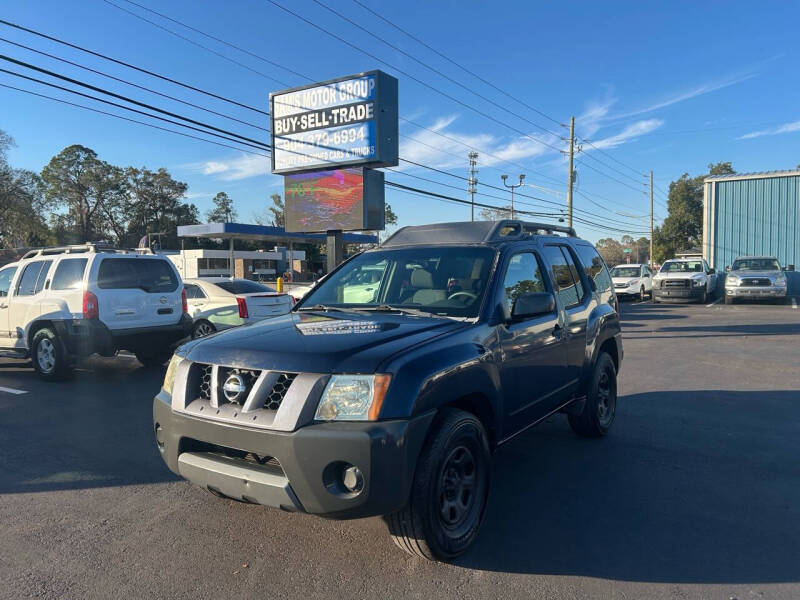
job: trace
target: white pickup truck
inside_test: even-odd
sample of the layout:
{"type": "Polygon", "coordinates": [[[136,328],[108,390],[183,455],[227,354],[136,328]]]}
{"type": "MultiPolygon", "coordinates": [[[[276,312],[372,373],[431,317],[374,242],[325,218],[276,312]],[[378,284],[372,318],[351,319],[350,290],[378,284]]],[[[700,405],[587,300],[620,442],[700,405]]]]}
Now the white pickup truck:
{"type": "Polygon", "coordinates": [[[664,262],[659,271],[653,279],[653,302],[695,302],[703,303],[715,293],[717,285],[717,275],[715,269],[709,267],[705,259],[673,259],[664,262]]]}

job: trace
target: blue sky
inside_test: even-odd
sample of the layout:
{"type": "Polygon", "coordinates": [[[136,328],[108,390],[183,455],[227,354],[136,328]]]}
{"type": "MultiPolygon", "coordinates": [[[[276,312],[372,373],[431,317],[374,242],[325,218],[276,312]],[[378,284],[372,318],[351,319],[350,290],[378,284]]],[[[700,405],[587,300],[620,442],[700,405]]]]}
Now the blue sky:
{"type": "MultiPolygon", "coordinates": [[[[373,57],[328,36],[265,0],[233,2],[136,0],[137,2],[317,81],[379,68],[399,77],[402,157],[465,177],[469,147],[479,150],[479,181],[502,187],[500,173],[525,174],[529,187],[517,208],[553,213],[565,204],[567,169],[563,155],[546,145],[563,148],[567,130],[528,108],[532,107],[564,124],[575,114],[577,136],[604,150],[602,154],[586,142],[578,156],[576,216],[622,230],[645,231],[647,221],[629,216],[647,213],[644,172],[656,172],[656,213],[663,218],[667,183],[684,172],[700,174],[709,162],[730,161],[742,172],[794,168],[800,161],[800,85],[796,26],[800,10],[798,2],[593,2],[361,1],[393,23],[526,104],[520,105],[389,26],[351,0],[330,1],[329,6],[396,46],[514,114],[493,106],[341,19],[311,0],[275,0],[327,30],[337,34],[373,57]],[[396,72],[398,68],[496,119],[487,118],[396,72]]],[[[67,144],[84,144],[113,164],[168,168],[173,176],[189,184],[189,198],[205,213],[215,192],[226,191],[233,199],[244,223],[267,210],[270,194],[282,191],[282,178],[269,175],[269,160],[0,88],[0,127],[17,140],[9,159],[15,166],[38,170],[67,144]]],[[[2,18],[267,111],[269,92],[308,82],[298,75],[232,49],[120,0],[112,2],[246,66],[241,66],[141,20],[101,0],[66,3],[47,0],[5,3],[2,18]]],[[[266,128],[266,117],[188,91],[1,25],[2,36],[266,128]]],[[[254,138],[266,136],[260,130],[161,98],[0,41],[4,54],[254,138]]],[[[469,207],[388,190],[387,197],[403,225],[469,218],[469,207]]],[[[464,181],[405,164],[386,179],[466,199],[464,181]]],[[[123,114],[118,110],[0,73],[0,82],[123,114]]],[[[621,233],[578,222],[579,233],[592,240],[621,233]]],[[[505,193],[484,187],[478,201],[499,205],[505,193]]]]}

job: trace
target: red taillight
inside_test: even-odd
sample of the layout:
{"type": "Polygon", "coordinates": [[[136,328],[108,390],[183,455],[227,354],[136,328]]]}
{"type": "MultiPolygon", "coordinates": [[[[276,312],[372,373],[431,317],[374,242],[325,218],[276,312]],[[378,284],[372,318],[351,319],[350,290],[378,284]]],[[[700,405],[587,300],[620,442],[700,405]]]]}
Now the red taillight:
{"type": "Polygon", "coordinates": [[[83,301],[82,305],[83,317],[86,319],[99,319],[99,312],[98,301],[96,295],[89,291],[85,291],[83,295],[83,301]]]}
{"type": "Polygon", "coordinates": [[[188,306],[186,289],[184,287],[182,290],[182,294],[181,298],[182,302],[182,312],[184,313],[188,313],[188,306]]]}
{"type": "Polygon", "coordinates": [[[237,297],[237,301],[239,313],[239,317],[245,319],[249,317],[248,310],[245,298],[237,297]]]}

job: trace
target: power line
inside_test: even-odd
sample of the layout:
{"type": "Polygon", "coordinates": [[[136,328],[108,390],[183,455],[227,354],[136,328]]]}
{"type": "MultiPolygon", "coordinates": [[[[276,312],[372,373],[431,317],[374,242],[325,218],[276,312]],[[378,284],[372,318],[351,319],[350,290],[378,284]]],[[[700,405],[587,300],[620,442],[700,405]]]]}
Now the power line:
{"type": "Polygon", "coordinates": [[[243,108],[268,116],[268,112],[230,99],[217,94],[179,81],[157,73],[88,49],[84,47],[63,40],[11,22],[0,19],[0,24],[8,26],[57,43],[91,55],[137,71],[142,73],[179,86],[231,104],[243,108]]]}
{"type": "Polygon", "coordinates": [[[601,160],[597,157],[590,153],[584,151],[583,156],[590,158],[600,164],[614,172],[622,176],[630,179],[637,183],[642,183],[640,180],[628,174],[601,160]]]}
{"type": "Polygon", "coordinates": [[[452,78],[440,70],[428,64],[401,48],[393,44],[334,9],[326,5],[319,0],[311,0],[316,4],[386,45],[440,76],[470,93],[500,109],[524,121],[542,131],[558,138],[558,134],[516,113],[487,97],[480,94],[473,89],[452,78]]]}
{"type": "Polygon", "coordinates": [[[174,101],[239,123],[267,132],[269,130],[260,126],[192,103],[175,97],[109,74],[46,52],[0,37],[0,40],[13,45],[27,50],[70,65],[102,76],[113,80],[148,92],[174,101]]]}
{"type": "Polygon", "coordinates": [[[336,34],[318,25],[312,21],[273,0],[265,0],[269,3],[344,44],[365,55],[448,99],[470,110],[535,142],[559,152],[561,149],[534,137],[517,128],[502,121],[447,93],[382,59],[336,34]]]}
{"type": "Polygon", "coordinates": [[[256,152],[210,140],[200,137],[166,128],[142,121],[121,116],[109,112],[94,108],[24,89],[0,83],[1,87],[7,88],[42,98],[101,114],[113,117],[122,120],[146,126],[155,129],[168,132],[185,137],[236,150],[250,154],[269,158],[269,155],[256,152]]]}
{"type": "Polygon", "coordinates": [[[645,194],[647,193],[642,189],[637,189],[630,185],[612,176],[607,174],[588,164],[582,161],[576,161],[577,164],[584,166],[622,185],[640,193],[645,194]]]}
{"type": "MultiPolygon", "coordinates": [[[[155,115],[136,109],[74,90],[49,82],[22,74],[0,68],[1,72],[70,93],[132,112],[156,119],[175,125],[203,133],[209,135],[258,149],[268,150],[268,146],[266,147],[248,143],[243,141],[222,135],[183,123],[155,115]]],[[[230,133],[232,137],[238,134],[230,133]]]]}
{"type": "Polygon", "coordinates": [[[165,110],[156,107],[104,89],[36,66],[4,55],[0,54],[0,59],[16,64],[24,67],[80,86],[130,103],[151,110],[225,134],[234,136],[251,143],[251,144],[264,145],[264,143],[258,140],[230,132],[226,130],[165,110]]]}
{"type": "Polygon", "coordinates": [[[437,50],[419,38],[387,19],[358,0],[352,0],[357,4],[381,20],[447,61],[478,80],[532,111],[560,126],[564,128],[564,124],[541,111],[533,107],[500,88],[491,82],[483,78],[437,50]]]}
{"type": "Polygon", "coordinates": [[[223,59],[239,66],[264,78],[279,84],[284,87],[288,87],[288,84],[284,82],[225,55],[176,32],[123,7],[116,4],[110,0],[101,0],[105,3],[136,18],[148,23],[170,34],[207,51],[223,59]]]}
{"type": "Polygon", "coordinates": [[[646,177],[646,174],[642,173],[637,169],[619,160],[612,155],[608,152],[597,146],[587,139],[582,139],[582,142],[587,144],[599,152],[607,156],[612,160],[625,167],[629,169],[638,175],[642,177],[646,177]]]}

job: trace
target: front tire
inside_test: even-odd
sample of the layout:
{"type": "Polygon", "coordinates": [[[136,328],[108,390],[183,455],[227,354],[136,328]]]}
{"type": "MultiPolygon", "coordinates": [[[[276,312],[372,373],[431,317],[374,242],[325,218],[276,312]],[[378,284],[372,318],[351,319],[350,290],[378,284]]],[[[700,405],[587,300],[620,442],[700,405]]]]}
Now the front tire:
{"type": "Polygon", "coordinates": [[[725,304],[727,305],[731,305],[735,303],[735,298],[732,296],[726,295],[725,298],[725,304]]]}
{"type": "Polygon", "coordinates": [[[569,423],[574,432],[585,437],[600,437],[607,434],[615,418],[617,394],[617,386],[616,371],[613,360],[608,353],[603,352],[597,358],[588,389],[583,410],[578,414],[568,414],[569,423]]]}
{"type": "Polygon", "coordinates": [[[405,507],[385,518],[391,535],[398,547],[411,554],[428,559],[446,561],[463,554],[475,540],[484,517],[488,498],[491,473],[491,460],[486,432],[478,418],[467,412],[450,408],[444,409],[434,424],[418,461],[409,499],[405,507]]]}
{"type": "Polygon", "coordinates": [[[32,339],[31,350],[31,357],[35,371],[44,381],[56,381],[69,377],[72,373],[72,368],[68,362],[65,350],[61,341],[50,328],[42,328],[36,332],[32,339]]]}
{"type": "Polygon", "coordinates": [[[639,298],[640,302],[644,302],[646,299],[646,294],[644,286],[643,285],[640,289],[640,291],[639,298]]]}

